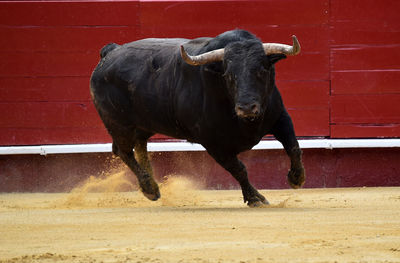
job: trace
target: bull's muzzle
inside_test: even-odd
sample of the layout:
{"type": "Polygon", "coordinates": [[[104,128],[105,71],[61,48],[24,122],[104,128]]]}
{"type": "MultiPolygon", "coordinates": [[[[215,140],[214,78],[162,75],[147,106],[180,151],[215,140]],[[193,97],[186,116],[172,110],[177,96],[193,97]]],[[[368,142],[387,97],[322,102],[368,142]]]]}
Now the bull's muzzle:
{"type": "Polygon", "coordinates": [[[252,103],[246,104],[236,104],[235,109],[235,111],[238,117],[249,120],[253,120],[259,116],[260,114],[260,104],[256,102],[252,103]]]}

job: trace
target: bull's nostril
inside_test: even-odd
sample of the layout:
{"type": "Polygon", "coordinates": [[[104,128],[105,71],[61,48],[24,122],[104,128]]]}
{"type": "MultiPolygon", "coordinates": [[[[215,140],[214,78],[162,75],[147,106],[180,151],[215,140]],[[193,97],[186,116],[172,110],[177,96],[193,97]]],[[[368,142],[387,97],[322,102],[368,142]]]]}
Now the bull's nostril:
{"type": "Polygon", "coordinates": [[[253,104],[251,108],[251,112],[256,115],[259,113],[259,108],[257,104],[253,104]]]}
{"type": "Polygon", "coordinates": [[[240,106],[241,105],[236,105],[235,109],[237,113],[239,113],[241,115],[245,113],[245,111],[244,107],[240,106]]]}
{"type": "Polygon", "coordinates": [[[258,103],[254,103],[253,105],[252,103],[250,110],[251,114],[255,115],[255,116],[259,115],[260,111],[260,105],[258,103]]]}

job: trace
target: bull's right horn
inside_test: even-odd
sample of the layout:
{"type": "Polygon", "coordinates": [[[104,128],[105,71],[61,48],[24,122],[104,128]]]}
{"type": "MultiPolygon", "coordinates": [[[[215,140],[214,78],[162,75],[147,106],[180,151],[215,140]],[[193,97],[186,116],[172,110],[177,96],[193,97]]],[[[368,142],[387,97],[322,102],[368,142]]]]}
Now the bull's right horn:
{"type": "Polygon", "coordinates": [[[293,46],[283,44],[273,43],[263,43],[263,47],[265,52],[268,56],[270,54],[274,54],[278,53],[292,56],[296,55],[300,53],[301,48],[296,36],[294,35],[292,36],[293,42],[293,46]]]}
{"type": "Polygon", "coordinates": [[[219,49],[204,53],[196,56],[192,56],[188,55],[183,46],[182,44],[180,47],[180,51],[182,59],[188,64],[190,65],[197,66],[206,64],[219,61],[222,61],[224,56],[224,49],[219,49]]]}

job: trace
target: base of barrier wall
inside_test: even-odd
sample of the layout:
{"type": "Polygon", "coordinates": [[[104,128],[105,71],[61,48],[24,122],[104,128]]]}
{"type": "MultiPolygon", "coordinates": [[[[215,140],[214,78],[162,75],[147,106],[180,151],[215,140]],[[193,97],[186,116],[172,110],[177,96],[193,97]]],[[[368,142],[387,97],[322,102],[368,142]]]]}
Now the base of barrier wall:
{"type": "MultiPolygon", "coordinates": [[[[110,173],[121,171],[131,173],[121,161],[108,152],[98,153],[52,154],[46,155],[32,154],[0,155],[0,192],[62,192],[69,191],[91,176],[106,176],[110,173]]],[[[400,148],[336,148],[332,149],[310,148],[303,149],[303,159],[306,172],[306,188],[327,187],[400,186],[400,148]]],[[[208,189],[236,189],[240,187],[231,176],[222,168],[204,151],[161,151],[150,153],[152,163],[155,175],[158,181],[163,181],[165,176],[174,175],[186,176],[198,182],[208,189]]],[[[289,188],[286,178],[290,163],[283,149],[272,149],[270,150],[254,150],[242,153],[239,157],[247,167],[250,180],[258,189],[272,189],[289,188]]]]}

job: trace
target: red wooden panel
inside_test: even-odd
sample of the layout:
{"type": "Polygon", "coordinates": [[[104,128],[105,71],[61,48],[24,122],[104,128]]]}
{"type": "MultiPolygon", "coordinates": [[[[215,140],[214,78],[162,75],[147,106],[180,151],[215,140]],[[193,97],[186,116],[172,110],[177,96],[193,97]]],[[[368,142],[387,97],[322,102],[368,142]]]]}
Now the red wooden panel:
{"type": "Polygon", "coordinates": [[[365,70],[388,69],[400,69],[399,60],[400,62],[400,44],[394,44],[392,45],[372,46],[354,45],[346,47],[331,48],[331,67],[333,71],[352,70],[365,70]]]}
{"type": "Polygon", "coordinates": [[[19,51],[32,52],[36,51],[49,52],[82,52],[93,51],[97,52],[106,44],[112,42],[121,44],[127,42],[133,41],[139,37],[136,26],[118,26],[96,27],[81,26],[77,27],[66,27],[60,26],[56,27],[52,26],[48,27],[8,27],[0,26],[0,35],[5,36],[0,39],[0,50],[3,52],[7,51],[10,52],[19,51]]]}
{"type": "Polygon", "coordinates": [[[90,76],[98,62],[100,57],[98,52],[53,52],[49,53],[45,52],[38,52],[34,53],[26,52],[15,52],[11,53],[7,52],[6,53],[0,52],[0,77],[29,77],[48,76],[52,77],[57,76],[90,76]]]}
{"type": "Polygon", "coordinates": [[[90,101],[84,101],[80,102],[41,102],[35,103],[31,102],[19,103],[0,103],[0,112],[7,113],[2,115],[0,119],[0,127],[15,128],[55,128],[68,127],[66,128],[76,127],[99,128],[103,126],[92,102],[90,101]]]}
{"type": "Polygon", "coordinates": [[[400,124],[373,125],[368,125],[346,124],[335,124],[331,126],[331,137],[334,138],[372,138],[376,137],[380,138],[387,137],[400,137],[400,124]]]}
{"type": "Polygon", "coordinates": [[[393,28],[393,25],[399,26],[399,19],[400,2],[397,0],[383,0],[379,1],[373,0],[330,0],[331,4],[330,3],[331,22],[334,26],[351,25],[360,29],[371,28],[378,29],[380,28],[384,30],[388,28],[393,28]]]}
{"type": "Polygon", "coordinates": [[[331,122],[334,124],[385,124],[400,123],[400,109],[399,105],[400,99],[400,94],[389,94],[385,95],[349,95],[331,96],[331,122]]]}
{"type": "Polygon", "coordinates": [[[108,143],[112,141],[105,128],[92,128],[78,127],[72,128],[66,127],[64,128],[0,128],[0,145],[34,145],[57,144],[73,144],[96,143],[108,143]]]}
{"type": "Polygon", "coordinates": [[[331,72],[331,91],[333,95],[346,94],[376,94],[393,93],[400,94],[400,69],[396,70],[384,70],[362,71],[351,71],[331,72]]]}
{"type": "Polygon", "coordinates": [[[90,100],[89,83],[89,77],[26,77],[4,78],[0,77],[0,102],[20,102],[59,101],[86,101],[90,100]]]}
{"type": "Polygon", "coordinates": [[[398,11],[400,7],[400,2],[396,0],[389,0],[379,1],[369,0],[365,1],[353,0],[331,0],[331,43],[334,45],[359,44],[370,45],[379,45],[399,43],[400,37],[399,33],[400,27],[400,22],[398,18],[398,11]]]}
{"type": "Polygon", "coordinates": [[[293,121],[295,130],[297,136],[329,136],[329,109],[292,109],[288,108],[287,110],[293,121]]]}
{"type": "Polygon", "coordinates": [[[329,81],[278,81],[277,86],[282,95],[283,101],[286,107],[294,109],[301,108],[314,109],[318,108],[323,109],[329,109],[329,81]]]}
{"type": "Polygon", "coordinates": [[[286,1],[198,1],[194,2],[188,1],[142,1],[140,5],[141,12],[140,17],[141,24],[146,30],[148,26],[158,31],[157,27],[168,28],[176,28],[176,30],[184,30],[189,28],[197,32],[201,28],[208,28],[224,26],[228,25],[232,27],[252,25],[281,25],[296,24],[307,25],[326,24],[328,21],[328,10],[329,4],[327,0],[307,1],[300,4],[298,0],[290,0],[286,1]]]}
{"type": "Polygon", "coordinates": [[[23,26],[77,26],[84,25],[91,26],[104,25],[108,26],[131,25],[138,25],[137,14],[139,11],[139,1],[42,1],[29,2],[23,1],[0,2],[0,25],[23,26]]]}

